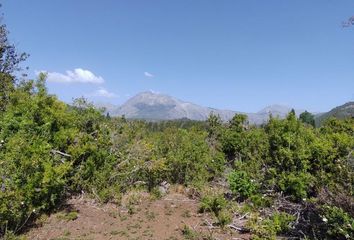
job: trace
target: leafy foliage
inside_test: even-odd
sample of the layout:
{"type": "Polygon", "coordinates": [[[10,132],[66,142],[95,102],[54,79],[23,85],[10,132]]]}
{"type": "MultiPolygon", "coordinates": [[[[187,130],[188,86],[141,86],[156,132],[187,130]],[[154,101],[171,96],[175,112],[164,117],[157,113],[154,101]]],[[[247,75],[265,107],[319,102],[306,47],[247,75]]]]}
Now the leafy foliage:
{"type": "Polygon", "coordinates": [[[232,222],[232,218],[231,213],[228,208],[228,203],[226,199],[221,194],[213,193],[209,194],[202,197],[200,206],[199,211],[202,212],[212,212],[216,218],[219,226],[224,227],[228,224],[232,222]]]}
{"type": "Polygon", "coordinates": [[[5,24],[0,23],[0,112],[5,110],[7,104],[9,100],[9,96],[12,91],[14,91],[15,86],[17,78],[15,74],[21,70],[20,65],[21,62],[25,61],[29,54],[23,53],[18,53],[18,52],[14,44],[11,43],[8,38],[9,32],[5,24]]]}
{"type": "Polygon", "coordinates": [[[354,218],[340,208],[333,206],[326,205],[322,207],[323,214],[322,219],[323,223],[324,222],[326,230],[326,235],[329,239],[330,238],[351,239],[354,238],[354,218]]]}
{"type": "Polygon", "coordinates": [[[212,195],[208,195],[204,196],[201,200],[201,203],[199,211],[202,212],[212,212],[216,215],[214,216],[219,216],[220,212],[227,207],[227,202],[223,196],[218,194],[210,194],[212,195]]]}
{"type": "MultiPolygon", "coordinates": [[[[266,211],[275,211],[269,203],[282,204],[278,196],[283,196],[295,203],[286,211],[290,214],[298,213],[297,218],[305,220],[292,227],[302,231],[310,238],[316,238],[322,230],[321,216],[322,202],[317,200],[321,191],[325,188],[333,194],[340,194],[347,203],[353,202],[353,177],[354,123],[353,119],[340,120],[332,118],[327,120],[321,128],[314,128],[309,124],[303,123],[303,119],[297,119],[294,112],[290,112],[286,119],[271,118],[267,124],[258,128],[245,125],[246,120],[236,116],[232,124],[227,125],[222,128],[222,134],[218,140],[222,142],[223,150],[229,161],[233,170],[229,176],[229,184],[231,192],[238,197],[238,200],[246,200],[251,204],[253,211],[258,211],[262,208],[270,209],[266,211]],[[301,206],[307,210],[307,198],[316,206],[301,213],[301,206]],[[307,228],[302,224],[307,221],[311,221],[311,227],[307,228]]],[[[352,216],[353,212],[340,199],[331,201],[334,206],[345,210],[342,215],[352,216]]],[[[270,231],[269,239],[273,239],[278,232],[268,228],[267,224],[258,231],[270,231]]],[[[340,237],[339,232],[330,237],[340,237]]],[[[297,234],[292,231],[297,237],[304,237],[297,234]]],[[[340,223],[339,219],[334,222],[340,223]]]]}
{"type": "Polygon", "coordinates": [[[299,117],[299,118],[302,122],[310,125],[314,127],[315,127],[315,119],[314,115],[308,112],[308,111],[304,111],[306,112],[301,113],[299,117]]]}
{"type": "Polygon", "coordinates": [[[275,212],[273,215],[263,220],[258,220],[260,219],[256,216],[252,217],[248,223],[248,225],[250,228],[252,233],[254,234],[252,239],[264,239],[275,240],[277,235],[277,234],[284,233],[289,230],[289,226],[291,222],[295,220],[296,219],[292,216],[284,212],[275,212]]]}
{"type": "Polygon", "coordinates": [[[242,199],[245,199],[249,197],[255,193],[257,189],[257,187],[253,179],[251,179],[247,172],[243,171],[235,171],[231,172],[228,178],[231,192],[236,195],[242,199]]]}

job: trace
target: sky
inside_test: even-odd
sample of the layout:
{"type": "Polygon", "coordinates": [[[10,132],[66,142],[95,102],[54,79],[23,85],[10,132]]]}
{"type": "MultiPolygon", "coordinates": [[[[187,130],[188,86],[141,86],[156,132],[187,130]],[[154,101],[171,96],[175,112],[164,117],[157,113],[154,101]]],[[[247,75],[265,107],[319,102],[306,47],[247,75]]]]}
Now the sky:
{"type": "Polygon", "coordinates": [[[60,99],[69,102],[74,98],[83,96],[93,101],[122,104],[129,98],[142,91],[152,91],[167,94],[183,100],[210,107],[248,112],[255,112],[270,104],[280,104],[316,112],[325,111],[354,99],[354,27],[342,28],[342,22],[354,15],[354,0],[167,0],[125,0],[2,0],[4,20],[10,32],[10,40],[16,44],[17,48],[31,55],[24,65],[29,67],[28,74],[33,79],[40,72],[48,72],[48,92],[58,95],[60,99]]]}

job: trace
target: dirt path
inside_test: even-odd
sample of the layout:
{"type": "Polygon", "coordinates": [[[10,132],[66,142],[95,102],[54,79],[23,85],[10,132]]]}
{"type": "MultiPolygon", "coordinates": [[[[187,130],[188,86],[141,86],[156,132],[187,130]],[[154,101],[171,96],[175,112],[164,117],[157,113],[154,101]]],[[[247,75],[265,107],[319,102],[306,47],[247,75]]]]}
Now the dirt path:
{"type": "Polygon", "coordinates": [[[53,214],[47,218],[42,220],[41,226],[31,229],[26,235],[28,239],[41,240],[66,240],[70,239],[93,240],[113,239],[120,240],[138,240],[145,239],[168,240],[191,239],[249,239],[249,235],[242,235],[230,229],[222,230],[218,228],[211,229],[205,221],[212,222],[211,217],[207,214],[198,214],[198,208],[199,204],[195,201],[188,198],[181,194],[168,194],[161,199],[152,201],[147,198],[140,198],[133,206],[131,199],[126,200],[127,203],[125,207],[118,207],[112,204],[108,204],[101,206],[95,204],[93,200],[82,198],[74,198],[69,200],[63,211],[53,214]]]}

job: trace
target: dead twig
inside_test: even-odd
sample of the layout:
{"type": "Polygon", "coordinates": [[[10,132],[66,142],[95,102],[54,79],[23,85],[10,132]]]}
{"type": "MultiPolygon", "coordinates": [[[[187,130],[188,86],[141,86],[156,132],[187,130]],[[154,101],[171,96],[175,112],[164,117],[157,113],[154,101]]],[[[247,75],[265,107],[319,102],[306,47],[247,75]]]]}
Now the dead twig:
{"type": "Polygon", "coordinates": [[[213,226],[212,222],[211,224],[207,219],[204,219],[204,221],[206,224],[209,230],[214,229],[217,227],[213,226]]]}
{"type": "Polygon", "coordinates": [[[196,202],[196,200],[189,199],[185,199],[181,200],[175,199],[166,198],[161,200],[165,201],[169,201],[182,202],[196,202]]]}
{"type": "Polygon", "coordinates": [[[241,227],[236,226],[232,224],[228,224],[230,225],[226,225],[230,228],[233,229],[242,233],[250,231],[248,229],[241,227]]]}
{"type": "Polygon", "coordinates": [[[52,149],[51,152],[53,154],[58,154],[62,156],[71,158],[72,156],[69,154],[56,150],[52,149]]]}
{"type": "Polygon", "coordinates": [[[101,199],[96,192],[94,188],[92,188],[92,192],[97,199],[98,199],[101,204],[102,202],[102,200],[101,199]]]}
{"type": "Polygon", "coordinates": [[[247,213],[243,215],[239,218],[237,219],[240,220],[241,220],[245,218],[250,214],[248,213],[247,213]]]}

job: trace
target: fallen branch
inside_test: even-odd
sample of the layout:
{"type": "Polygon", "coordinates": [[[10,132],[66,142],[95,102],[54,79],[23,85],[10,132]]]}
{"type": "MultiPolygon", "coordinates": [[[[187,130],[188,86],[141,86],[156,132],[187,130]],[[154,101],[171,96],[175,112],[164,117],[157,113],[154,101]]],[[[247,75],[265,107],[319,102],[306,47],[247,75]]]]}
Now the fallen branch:
{"type": "Polygon", "coordinates": [[[137,181],[132,184],[134,185],[144,185],[148,184],[144,181],[137,181]]]}
{"type": "Polygon", "coordinates": [[[33,211],[28,215],[28,216],[21,226],[19,228],[18,226],[17,224],[15,231],[13,232],[16,233],[22,229],[26,224],[32,215],[33,211]]]}
{"type": "Polygon", "coordinates": [[[243,228],[235,226],[236,225],[230,225],[232,224],[229,225],[227,226],[238,231],[242,231],[243,229],[243,228]]]}
{"type": "Polygon", "coordinates": [[[245,214],[239,218],[237,219],[240,220],[241,220],[245,218],[250,214],[248,213],[245,214]]]}
{"type": "Polygon", "coordinates": [[[168,201],[183,202],[196,202],[196,200],[189,199],[185,199],[181,200],[175,199],[165,198],[167,199],[161,199],[164,201],[168,201]]]}
{"type": "Polygon", "coordinates": [[[211,224],[207,219],[204,219],[205,224],[206,223],[209,230],[216,228],[218,227],[213,226],[212,222],[211,224]]]}
{"type": "Polygon", "coordinates": [[[54,150],[51,150],[51,153],[54,154],[58,154],[65,157],[71,157],[69,158],[73,157],[69,154],[56,150],[52,149],[54,150]]]}
{"type": "Polygon", "coordinates": [[[231,225],[226,225],[230,228],[236,230],[242,233],[247,232],[249,232],[249,230],[245,228],[241,227],[238,227],[234,225],[230,224],[231,225]]]}

